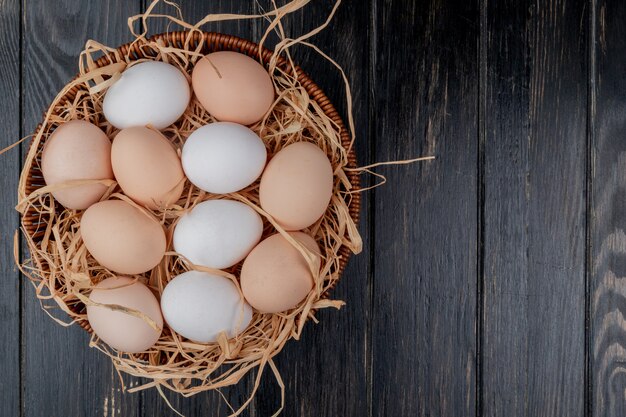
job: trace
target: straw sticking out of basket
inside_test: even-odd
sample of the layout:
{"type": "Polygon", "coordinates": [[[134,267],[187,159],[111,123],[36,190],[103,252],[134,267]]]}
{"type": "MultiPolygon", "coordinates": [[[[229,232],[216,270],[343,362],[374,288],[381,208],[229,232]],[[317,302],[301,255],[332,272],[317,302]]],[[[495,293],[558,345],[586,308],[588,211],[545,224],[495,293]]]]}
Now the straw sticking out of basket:
{"type": "MultiPolygon", "coordinates": [[[[20,180],[18,208],[22,214],[22,230],[31,256],[20,268],[30,278],[43,305],[58,307],[86,330],[91,331],[85,316],[85,301],[94,285],[112,274],[94,260],[85,249],[79,231],[80,213],[64,209],[52,200],[43,181],[40,166],[41,153],[48,137],[63,122],[73,119],[83,119],[99,126],[110,138],[118,132],[102,117],[102,100],[105,91],[123,69],[145,60],[167,61],[189,75],[194,64],[202,55],[219,50],[230,50],[243,53],[261,61],[271,75],[278,97],[269,115],[251,128],[264,139],[270,156],[292,143],[300,141],[312,142],[325,152],[332,164],[335,176],[333,197],[325,216],[308,229],[322,250],[322,264],[313,289],[302,305],[286,314],[255,314],[252,323],[244,333],[230,340],[222,338],[217,343],[201,344],[188,341],[165,329],[157,344],[146,353],[134,355],[113,351],[94,336],[90,344],[109,356],[119,372],[150,379],[149,383],[131,390],[135,391],[152,387],[165,388],[186,395],[235,384],[251,370],[258,369],[253,395],[266,365],[281,380],[271,360],[288,340],[299,337],[305,324],[318,308],[339,307],[344,303],[326,298],[343,271],[350,254],[361,251],[361,241],[357,226],[360,202],[358,174],[351,130],[347,130],[333,105],[313,81],[292,62],[288,51],[293,45],[305,42],[306,36],[296,40],[284,39],[278,44],[279,54],[275,54],[252,42],[228,35],[201,32],[198,28],[202,23],[235,18],[229,15],[212,15],[196,26],[168,17],[188,30],[157,35],[151,38],[138,33],[134,42],[114,49],[89,40],[81,56],[80,74],[62,89],[45,114],[33,137],[20,180]]],[[[181,119],[163,132],[179,148],[193,130],[214,120],[194,99],[181,119]]],[[[170,237],[177,218],[202,201],[216,197],[187,184],[181,198],[172,208],[153,213],[161,222],[170,237]]],[[[138,277],[160,294],[168,281],[191,266],[173,252],[168,252],[161,264],[150,272],[138,277]]],[[[266,217],[265,237],[280,227],[259,208],[258,182],[230,197],[251,206],[266,217]]],[[[280,21],[284,14],[302,7],[307,1],[295,1],[264,16],[271,19],[270,30],[276,28],[283,33],[280,21]]],[[[131,18],[128,25],[141,18],[147,27],[155,1],[145,14],[131,18]]],[[[235,280],[239,271],[237,266],[223,273],[235,280]]],[[[108,195],[119,193],[112,181],[108,195]]],[[[247,402],[235,414],[242,411],[247,402]]]]}

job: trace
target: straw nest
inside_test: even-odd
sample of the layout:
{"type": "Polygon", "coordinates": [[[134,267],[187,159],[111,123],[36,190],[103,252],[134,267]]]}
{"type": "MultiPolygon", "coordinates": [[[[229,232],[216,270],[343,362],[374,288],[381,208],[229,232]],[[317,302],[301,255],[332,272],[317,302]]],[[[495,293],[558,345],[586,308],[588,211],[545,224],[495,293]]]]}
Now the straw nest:
{"type": "MultiPolygon", "coordinates": [[[[131,389],[135,391],[151,387],[166,388],[186,396],[235,384],[251,370],[258,369],[254,390],[240,411],[247,405],[254,394],[264,368],[268,365],[281,382],[272,359],[290,339],[298,339],[306,322],[314,319],[316,309],[341,306],[342,302],[328,299],[329,291],[335,286],[351,253],[358,253],[362,247],[357,225],[360,201],[358,191],[359,185],[352,136],[323,92],[291,60],[288,51],[293,42],[280,42],[276,54],[246,40],[216,33],[201,32],[196,25],[192,26],[176,21],[188,30],[148,37],[135,33],[136,40],[115,50],[89,40],[80,58],[80,71],[76,78],[65,86],[51,104],[33,136],[20,179],[18,209],[22,215],[21,228],[30,256],[19,267],[33,283],[44,310],[61,324],[77,323],[91,333],[85,310],[91,289],[100,281],[115,274],[96,263],[86,249],[81,238],[79,226],[82,212],[64,209],[51,197],[50,190],[75,184],[61,184],[52,188],[45,185],[40,171],[40,156],[47,139],[58,126],[69,120],[84,119],[99,126],[112,139],[118,131],[102,116],[102,101],[105,92],[125,68],[146,60],[160,60],[175,65],[189,78],[195,62],[203,55],[216,50],[232,50],[247,54],[263,63],[270,74],[276,90],[276,101],[264,119],[251,127],[265,142],[269,157],[293,142],[304,141],[315,143],[328,155],[334,169],[334,194],[325,215],[305,232],[314,237],[322,250],[323,260],[313,288],[306,299],[296,309],[280,314],[255,314],[248,329],[236,338],[208,344],[193,343],[177,335],[166,326],[157,344],[143,354],[129,354],[113,350],[92,334],[90,344],[110,357],[118,372],[146,378],[149,383],[131,389]],[[53,316],[52,310],[59,308],[70,317],[69,323],[53,316]]],[[[240,192],[223,196],[206,193],[187,182],[183,197],[171,208],[159,212],[142,209],[159,221],[166,230],[169,251],[156,269],[134,277],[147,284],[158,296],[174,276],[191,269],[208,270],[191,264],[171,250],[171,239],[174,226],[180,217],[200,202],[210,199],[227,198],[238,200],[254,208],[265,220],[264,236],[283,231],[258,205],[258,181],[240,192]]],[[[201,126],[215,121],[194,98],[181,119],[162,131],[179,150],[190,133],[201,126]]],[[[103,199],[127,199],[114,181],[103,181],[109,188],[103,199]]],[[[210,271],[227,277],[237,284],[240,265],[224,271],[210,271]]]]}

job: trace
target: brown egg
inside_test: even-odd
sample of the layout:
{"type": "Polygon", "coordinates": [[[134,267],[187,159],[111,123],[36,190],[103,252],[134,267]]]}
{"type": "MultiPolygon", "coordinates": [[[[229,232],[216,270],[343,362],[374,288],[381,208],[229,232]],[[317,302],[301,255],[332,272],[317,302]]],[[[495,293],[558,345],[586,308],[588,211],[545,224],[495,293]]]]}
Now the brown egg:
{"type": "Polygon", "coordinates": [[[141,313],[151,319],[159,330],[154,328],[142,318],[120,311],[114,311],[104,306],[87,306],[87,317],[92,328],[96,335],[114,349],[129,353],[136,353],[145,351],[155,344],[159,338],[163,327],[163,320],[158,301],[149,288],[142,283],[127,277],[111,277],[102,281],[93,289],[89,298],[94,302],[101,304],[115,305],[128,308],[141,313]]]}
{"type": "MultiPolygon", "coordinates": [[[[84,120],[73,120],[61,124],[51,135],[42,151],[41,166],[44,179],[47,185],[54,185],[73,180],[100,179],[114,179],[111,164],[111,143],[105,133],[96,126],[84,120]]],[[[53,197],[63,206],[70,209],[80,210],[88,207],[99,200],[107,190],[107,186],[100,184],[90,184],[61,189],[52,192],[53,197]]]]}
{"type": "Polygon", "coordinates": [[[80,228],[82,238],[89,253],[103,266],[112,271],[124,274],[139,274],[152,269],[160,262],[164,255],[166,247],[166,240],[164,230],[158,222],[127,202],[119,200],[106,200],[93,205],[86,210],[81,219],[80,228]]]}
{"type": "Polygon", "coordinates": [[[176,202],[182,194],[185,178],[180,160],[172,144],[160,133],[146,127],[132,127],[121,130],[114,138],[111,153],[112,168],[117,181],[125,194],[138,203],[152,209],[164,208],[176,202]]]}
{"type": "MultiPolygon", "coordinates": [[[[251,306],[262,313],[275,313],[285,311],[295,307],[305,298],[313,287],[314,283],[310,268],[302,254],[280,234],[275,234],[264,240],[255,247],[244,261],[240,278],[242,291],[246,299],[251,306]]],[[[318,255],[318,265],[319,263],[319,248],[314,239],[305,233],[293,231],[290,235],[312,252],[318,255]]]]}
{"type": "Polygon", "coordinates": [[[306,142],[299,142],[290,145],[278,152],[270,161],[266,167],[261,179],[259,193],[261,207],[273,217],[287,231],[303,229],[315,223],[325,212],[331,199],[333,187],[333,174],[332,167],[325,153],[314,144],[306,142]]]}
{"type": "Polygon", "coordinates": [[[240,53],[229,51],[221,51],[208,54],[197,62],[192,73],[192,82],[194,93],[204,108],[213,116],[220,121],[225,121],[248,125],[261,120],[272,104],[274,99],[274,88],[269,74],[259,62],[248,56],[240,53]]]}

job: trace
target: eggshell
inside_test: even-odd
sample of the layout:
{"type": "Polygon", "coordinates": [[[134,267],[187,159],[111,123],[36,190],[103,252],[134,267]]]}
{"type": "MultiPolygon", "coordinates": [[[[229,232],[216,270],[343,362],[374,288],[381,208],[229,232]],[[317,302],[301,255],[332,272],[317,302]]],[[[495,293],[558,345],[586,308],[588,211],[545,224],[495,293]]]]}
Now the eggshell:
{"type": "Polygon", "coordinates": [[[142,283],[127,277],[111,277],[102,281],[93,289],[89,298],[96,303],[122,306],[142,313],[154,322],[159,330],[154,329],[148,322],[143,319],[121,311],[114,311],[102,306],[87,305],[87,317],[92,328],[96,335],[114,349],[129,353],[136,353],[145,351],[155,344],[159,338],[163,327],[163,320],[158,301],[149,288],[142,283]]]}
{"type": "Polygon", "coordinates": [[[124,193],[137,202],[153,209],[165,208],[178,200],[182,193],[185,179],[180,160],[173,146],[160,132],[144,127],[131,127],[120,131],[114,139],[111,154],[112,165],[115,176],[124,193]]]}
{"type": "MultiPolygon", "coordinates": [[[[263,313],[276,313],[292,309],[304,300],[313,287],[314,283],[310,267],[301,253],[279,233],[265,239],[253,249],[243,263],[240,280],[243,294],[245,298],[252,307],[263,313]]],[[[319,269],[319,247],[313,238],[303,232],[293,232],[289,234],[316,256],[317,269],[319,269]]]]}
{"type": "Polygon", "coordinates": [[[164,230],[158,222],[127,202],[119,200],[107,200],[94,204],[85,211],[80,222],[80,229],[83,241],[90,254],[103,266],[112,271],[124,274],[139,274],[152,269],[160,262],[164,255],[166,247],[166,242],[164,230]]]}
{"type": "MultiPolygon", "coordinates": [[[[41,162],[42,174],[47,185],[53,185],[73,180],[100,179],[113,179],[113,173],[111,165],[111,143],[105,133],[96,126],[86,121],[80,120],[72,120],[62,124],[52,133],[43,150],[41,162]]],[[[53,197],[66,208],[78,210],[84,209],[96,202],[103,196],[107,189],[106,185],[98,184],[91,184],[59,189],[52,192],[53,197]]]]}
{"type": "Polygon", "coordinates": [[[234,122],[246,125],[252,124],[262,119],[271,106],[274,100],[274,88],[270,76],[263,66],[256,60],[246,55],[230,51],[219,51],[205,56],[196,63],[192,75],[192,85],[197,98],[205,109],[218,120],[234,122]]]}
{"type": "Polygon", "coordinates": [[[103,112],[107,120],[114,126],[120,129],[137,126],[151,125],[157,129],[162,129],[177,121],[187,108],[191,95],[189,84],[182,72],[172,65],[158,61],[145,61],[124,70],[119,79],[108,88],[103,101],[103,112]]]}
{"type": "Polygon", "coordinates": [[[254,209],[240,202],[229,200],[208,200],[197,205],[189,212],[180,218],[175,228],[173,237],[174,250],[189,259],[192,263],[218,269],[227,268],[242,260],[260,240],[263,230],[263,223],[261,218],[254,209]]]}
{"type": "Polygon", "coordinates": [[[235,337],[246,329],[252,318],[252,309],[243,299],[233,282],[226,278],[199,271],[189,271],[179,275],[167,284],[161,298],[161,307],[165,320],[172,329],[184,337],[196,342],[205,343],[215,342],[223,330],[229,338],[235,337]]]}
{"type": "Polygon", "coordinates": [[[314,144],[306,142],[297,142],[284,148],[275,155],[267,165],[260,182],[259,195],[261,207],[268,213],[286,230],[290,231],[303,229],[315,223],[325,212],[332,196],[333,186],[333,172],[332,167],[325,153],[314,144]]]}
{"type": "Polygon", "coordinates": [[[185,142],[182,152],[182,163],[184,171],[189,180],[197,187],[207,192],[224,194],[239,191],[252,183],[259,177],[265,165],[267,155],[265,146],[260,138],[251,130],[242,125],[226,122],[216,122],[204,126],[194,131],[185,142]]]}

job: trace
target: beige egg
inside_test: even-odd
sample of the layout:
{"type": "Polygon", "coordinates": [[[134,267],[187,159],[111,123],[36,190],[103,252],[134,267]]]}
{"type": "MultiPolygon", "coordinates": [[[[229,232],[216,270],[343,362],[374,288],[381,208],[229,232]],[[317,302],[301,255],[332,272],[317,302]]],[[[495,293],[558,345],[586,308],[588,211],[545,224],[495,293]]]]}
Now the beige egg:
{"type": "Polygon", "coordinates": [[[256,60],[246,55],[230,51],[222,51],[208,54],[197,62],[192,73],[192,84],[195,95],[206,110],[219,121],[227,121],[247,125],[254,123],[262,119],[274,101],[274,88],[270,76],[263,66],[256,60]]]}
{"type": "Polygon", "coordinates": [[[290,145],[278,152],[270,161],[266,167],[260,182],[259,195],[261,207],[267,212],[286,230],[290,231],[303,229],[315,223],[325,212],[331,199],[333,188],[333,174],[332,167],[325,153],[314,144],[306,142],[299,142],[290,145]]]}
{"type": "MultiPolygon", "coordinates": [[[[314,281],[308,264],[300,252],[280,234],[275,234],[264,240],[255,247],[244,261],[240,278],[242,291],[245,298],[252,307],[263,313],[277,313],[294,308],[306,297],[313,287],[314,281]]],[[[313,238],[303,232],[293,232],[289,234],[313,253],[318,255],[317,263],[319,266],[319,247],[313,238]]]]}
{"type": "Polygon", "coordinates": [[[96,335],[114,349],[129,353],[136,353],[145,351],[155,344],[159,338],[163,327],[163,319],[158,301],[149,288],[142,283],[127,277],[111,277],[102,281],[93,289],[89,298],[95,303],[121,306],[141,313],[151,320],[158,330],[151,326],[149,322],[140,317],[121,311],[115,311],[103,306],[88,305],[86,309],[89,322],[96,335]]]}
{"type": "Polygon", "coordinates": [[[176,202],[182,194],[185,178],[180,160],[172,144],[159,132],[145,127],[132,127],[121,130],[114,138],[111,153],[112,168],[118,183],[126,195],[138,203],[154,210],[167,207],[176,202]]]}
{"type": "MultiPolygon", "coordinates": [[[[106,179],[114,179],[111,164],[111,143],[105,133],[96,126],[84,120],[72,120],[62,124],[51,134],[42,152],[41,163],[42,174],[47,185],[54,185],[73,180],[106,179]]],[[[80,210],[88,207],[99,200],[107,190],[107,186],[100,184],[89,184],[60,189],[52,192],[53,197],[63,206],[70,209],[80,210]]]]}
{"type": "Polygon", "coordinates": [[[117,200],[106,200],[93,205],[86,210],[81,219],[80,228],[82,238],[87,249],[97,262],[109,270],[124,274],[139,274],[151,270],[160,262],[164,255],[166,247],[166,240],[164,231],[161,225],[145,213],[125,201],[117,200]]]}

